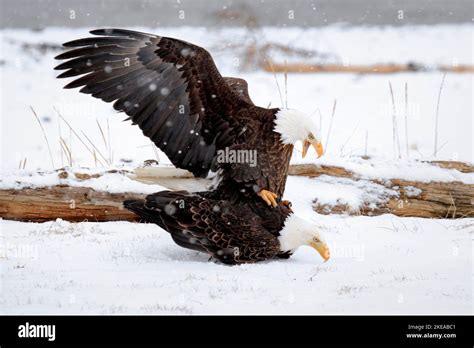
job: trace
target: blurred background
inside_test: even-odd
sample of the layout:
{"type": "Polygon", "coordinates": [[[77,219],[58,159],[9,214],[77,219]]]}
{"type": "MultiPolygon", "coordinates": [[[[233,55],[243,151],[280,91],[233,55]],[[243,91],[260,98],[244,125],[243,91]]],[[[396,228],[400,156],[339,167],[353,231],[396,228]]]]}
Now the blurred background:
{"type": "Polygon", "coordinates": [[[0,61],[1,85],[1,167],[8,169],[23,167],[30,169],[58,167],[67,165],[78,166],[137,164],[151,158],[167,164],[167,158],[143,137],[139,130],[122,121],[124,115],[116,115],[111,106],[73,90],[62,90],[67,81],[56,79],[54,56],[62,52],[62,42],[87,36],[89,30],[100,27],[118,27],[135,29],[178,38],[200,45],[210,51],[223,75],[245,78],[249,83],[249,92],[255,103],[262,106],[287,106],[299,109],[317,118],[327,150],[325,161],[337,158],[367,157],[409,160],[415,158],[472,161],[473,114],[472,109],[473,40],[473,1],[455,0],[384,1],[370,0],[341,1],[279,0],[272,1],[158,0],[2,0],[0,25],[1,47],[0,61]],[[100,155],[95,156],[86,149],[83,142],[97,148],[100,155]],[[40,125],[31,108],[37,113],[40,125]],[[49,141],[50,155],[45,139],[49,141]]]}
{"type": "Polygon", "coordinates": [[[63,0],[2,0],[2,27],[41,29],[48,26],[64,26],[83,27],[96,25],[117,26],[181,26],[184,19],[179,17],[178,10],[186,11],[185,24],[192,26],[236,26],[246,25],[317,27],[338,23],[346,23],[352,25],[397,25],[418,24],[433,25],[445,23],[471,23],[473,19],[473,3],[468,0],[420,0],[414,1],[404,0],[290,0],[186,0],[63,0]],[[289,19],[286,13],[292,9],[296,15],[294,19],[289,19]],[[405,11],[404,19],[399,19],[397,15],[399,10],[405,11]],[[76,11],[76,18],[70,19],[70,10],[76,11]],[[246,16],[250,18],[248,23],[243,23],[239,20],[246,16]]]}

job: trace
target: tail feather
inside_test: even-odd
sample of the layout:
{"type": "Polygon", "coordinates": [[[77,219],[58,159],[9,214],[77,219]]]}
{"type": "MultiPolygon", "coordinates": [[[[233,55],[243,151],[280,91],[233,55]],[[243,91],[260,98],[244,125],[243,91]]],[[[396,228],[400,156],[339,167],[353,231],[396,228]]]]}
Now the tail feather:
{"type": "Polygon", "coordinates": [[[149,222],[154,223],[161,225],[163,224],[159,215],[155,212],[148,210],[145,206],[145,201],[141,200],[126,200],[123,202],[123,206],[127,209],[133,212],[142,218],[142,220],[149,222]]]}
{"type": "Polygon", "coordinates": [[[215,245],[207,239],[206,233],[198,228],[192,228],[195,224],[191,207],[198,203],[202,198],[185,191],[161,191],[147,196],[144,200],[131,199],[123,202],[124,207],[141,217],[143,221],[154,223],[161,227],[170,234],[175,243],[185,248],[210,254],[214,254],[218,251],[215,245]],[[193,229],[191,231],[186,229],[186,225],[193,229]],[[184,209],[179,206],[184,203],[184,209]]]}

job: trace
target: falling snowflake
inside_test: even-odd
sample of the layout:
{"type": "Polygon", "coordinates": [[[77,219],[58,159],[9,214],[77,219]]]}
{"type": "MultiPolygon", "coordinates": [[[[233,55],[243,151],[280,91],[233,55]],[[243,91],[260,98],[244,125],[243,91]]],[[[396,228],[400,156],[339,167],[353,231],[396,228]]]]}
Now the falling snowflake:
{"type": "Polygon", "coordinates": [[[173,216],[175,214],[177,209],[176,208],[173,204],[167,204],[164,209],[165,213],[168,215],[173,216]]]}
{"type": "Polygon", "coordinates": [[[104,68],[105,73],[110,74],[112,71],[113,70],[111,66],[110,65],[106,65],[104,68]]]}
{"type": "Polygon", "coordinates": [[[161,95],[165,96],[169,94],[170,90],[169,92],[169,88],[165,87],[162,87],[160,91],[161,95]]]}
{"type": "Polygon", "coordinates": [[[151,91],[155,91],[157,89],[157,85],[155,83],[151,83],[149,86],[149,90],[151,91]]]}

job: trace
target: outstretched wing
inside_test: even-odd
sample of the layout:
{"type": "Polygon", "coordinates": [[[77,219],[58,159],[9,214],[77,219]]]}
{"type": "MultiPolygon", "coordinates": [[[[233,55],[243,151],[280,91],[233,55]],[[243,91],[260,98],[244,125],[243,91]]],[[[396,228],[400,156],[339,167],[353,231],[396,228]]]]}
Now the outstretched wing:
{"type": "Polygon", "coordinates": [[[240,98],[244,100],[248,103],[254,105],[254,104],[250,98],[248,91],[248,84],[244,79],[231,77],[224,77],[224,79],[227,84],[230,88],[234,90],[234,91],[240,98]]]}
{"type": "Polygon", "coordinates": [[[125,207],[133,211],[148,221],[156,223],[170,233],[174,241],[182,247],[207,253],[225,263],[232,264],[257,262],[275,257],[279,253],[280,247],[279,240],[263,227],[259,218],[244,207],[238,208],[225,201],[211,200],[195,195],[191,195],[181,192],[162,191],[146,197],[146,201],[124,201],[125,207]]]}
{"type": "Polygon", "coordinates": [[[235,86],[229,86],[218,71],[211,56],[205,49],[180,40],[133,31],[118,29],[99,29],[90,32],[97,36],[66,42],[64,46],[73,49],[57,56],[56,59],[68,59],[54,69],[67,70],[58,76],[60,78],[81,76],[64,87],[67,88],[83,87],[79,91],[108,102],[114,102],[113,106],[116,110],[125,112],[129,117],[169,158],[176,167],[189,170],[196,176],[206,176],[209,170],[214,168],[216,160],[216,151],[232,144],[244,127],[243,122],[239,117],[241,109],[256,108],[248,97],[245,80],[236,79],[245,83],[245,92],[239,93],[235,86]]]}

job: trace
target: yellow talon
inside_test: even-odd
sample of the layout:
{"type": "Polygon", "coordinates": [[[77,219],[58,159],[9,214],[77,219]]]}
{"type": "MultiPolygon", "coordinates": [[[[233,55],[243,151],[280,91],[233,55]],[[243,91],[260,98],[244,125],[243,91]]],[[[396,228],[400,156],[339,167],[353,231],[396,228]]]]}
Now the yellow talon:
{"type": "Polygon", "coordinates": [[[279,196],[274,193],[270,191],[264,189],[257,193],[258,197],[259,196],[269,205],[273,206],[271,207],[276,207],[277,205],[277,203],[276,198],[279,196]]]}

